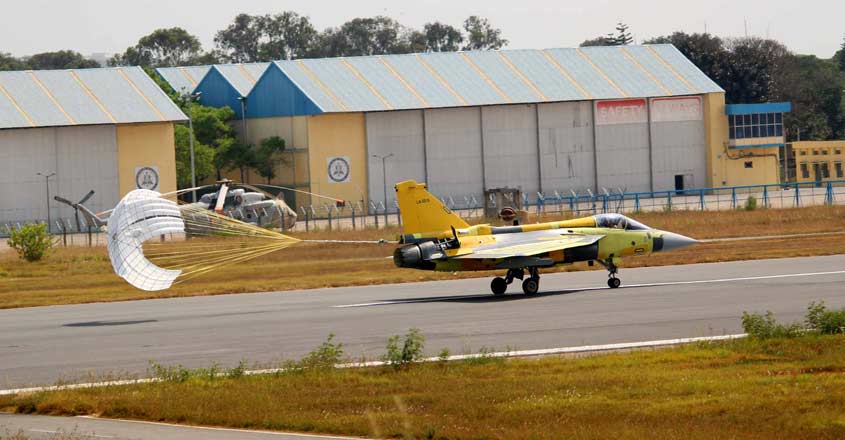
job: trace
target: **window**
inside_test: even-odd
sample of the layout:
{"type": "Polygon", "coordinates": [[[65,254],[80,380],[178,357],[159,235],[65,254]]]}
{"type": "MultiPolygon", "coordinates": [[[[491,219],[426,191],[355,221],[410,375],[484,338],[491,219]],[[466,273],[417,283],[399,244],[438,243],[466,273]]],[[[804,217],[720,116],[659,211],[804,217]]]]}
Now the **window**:
{"type": "Polygon", "coordinates": [[[810,177],[808,162],[801,162],[800,166],[802,178],[806,179],[810,177]]]}
{"type": "Polygon", "coordinates": [[[815,156],[819,154],[819,151],[814,149],[812,153],[815,156]]]}
{"type": "Polygon", "coordinates": [[[837,178],[843,178],[843,169],[842,162],[835,162],[834,165],[835,173],[837,178]]]}
{"type": "Polygon", "coordinates": [[[731,139],[759,138],[783,136],[783,129],[780,114],[766,113],[760,114],[728,115],[729,129],[729,135],[731,139]]]}
{"type": "Polygon", "coordinates": [[[747,168],[753,168],[753,161],[745,161],[744,163],[744,167],[747,168]]]}
{"type": "Polygon", "coordinates": [[[800,150],[799,155],[802,156],[806,156],[807,153],[806,150],[800,150]]]}
{"type": "Polygon", "coordinates": [[[824,155],[828,155],[829,153],[830,152],[826,149],[822,149],[824,150],[821,150],[821,154],[824,155]]]}
{"type": "Polygon", "coordinates": [[[821,164],[822,178],[826,179],[830,178],[829,166],[829,162],[824,162],[821,164]]]}
{"type": "Polygon", "coordinates": [[[838,149],[834,149],[834,154],[837,155],[841,155],[841,149],[837,148],[838,149]]]}

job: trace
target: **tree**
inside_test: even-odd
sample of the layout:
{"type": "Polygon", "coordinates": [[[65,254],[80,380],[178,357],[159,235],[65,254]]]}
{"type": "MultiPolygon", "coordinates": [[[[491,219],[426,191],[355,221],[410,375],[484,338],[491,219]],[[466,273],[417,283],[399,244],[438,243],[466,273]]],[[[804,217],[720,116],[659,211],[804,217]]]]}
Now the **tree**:
{"type": "Polygon", "coordinates": [[[465,50],[493,50],[502,48],[508,44],[508,40],[501,37],[501,30],[492,26],[487,19],[473,15],[467,18],[463,23],[463,27],[467,34],[466,43],[463,48],[465,50]]]}
{"type": "Polygon", "coordinates": [[[435,52],[448,52],[460,50],[461,45],[465,39],[460,30],[450,25],[437,22],[424,24],[424,30],[422,35],[424,39],[425,50],[435,52]]]}
{"type": "Polygon", "coordinates": [[[21,60],[12,56],[11,54],[0,52],[0,71],[4,71],[25,70],[27,67],[25,63],[21,60]]]}
{"type": "Polygon", "coordinates": [[[388,54],[405,52],[405,46],[400,36],[404,35],[404,28],[396,21],[386,16],[374,16],[376,17],[355,18],[346,22],[338,28],[325,30],[320,49],[324,56],[355,56],[388,54]]]}
{"type": "Polygon", "coordinates": [[[115,55],[108,61],[109,65],[133,65],[159,67],[168,67],[195,64],[202,55],[201,44],[197,38],[182,28],[176,27],[164,29],[157,29],[145,36],[141,37],[136,45],[128,48],[124,53],[115,55]]]}
{"type": "Polygon", "coordinates": [[[67,69],[90,68],[101,67],[99,63],[93,60],[87,59],[77,52],[69,50],[61,50],[63,51],[47,52],[36,54],[26,58],[25,61],[28,69],[37,70],[52,70],[67,69]]]}
{"type": "MultiPolygon", "coordinates": [[[[190,146],[190,131],[188,126],[178,124],[175,128],[175,133],[177,188],[189,188],[192,182],[191,177],[190,146]]],[[[196,180],[201,181],[209,177],[215,173],[214,158],[215,151],[207,145],[202,143],[195,139],[194,142],[194,156],[196,180]]]]}
{"type": "Polygon", "coordinates": [[[840,50],[836,53],[834,57],[838,62],[838,66],[841,71],[845,71],[845,37],[843,37],[843,42],[840,50]]]}
{"type": "Polygon", "coordinates": [[[225,29],[218,31],[214,37],[214,41],[217,47],[228,61],[238,63],[259,61],[259,40],[261,33],[261,28],[260,17],[247,14],[240,14],[235,17],[234,22],[225,29]]]}
{"type": "Polygon", "coordinates": [[[258,174],[267,179],[267,184],[270,184],[272,179],[276,177],[276,164],[283,161],[278,158],[278,154],[284,152],[286,145],[284,139],[277,136],[273,136],[262,140],[259,145],[255,153],[255,159],[254,168],[258,174]]]}
{"type": "Polygon", "coordinates": [[[259,17],[256,24],[259,38],[258,53],[260,59],[264,61],[303,58],[311,51],[317,40],[318,32],[313,26],[308,18],[291,11],[286,11],[282,13],[259,17]]]}
{"type": "Polygon", "coordinates": [[[616,33],[609,33],[604,36],[597,37],[583,41],[580,45],[581,47],[596,46],[614,46],[627,45],[633,43],[633,38],[631,34],[628,30],[629,26],[619,21],[615,27],[616,33]]]}
{"type": "Polygon", "coordinates": [[[797,140],[797,130],[800,130],[801,140],[823,140],[844,135],[842,100],[845,84],[835,63],[830,60],[823,60],[811,55],[789,55],[783,62],[775,81],[772,93],[772,100],[793,102],[793,111],[785,116],[784,125],[790,129],[789,140],[797,140]]]}
{"type": "Polygon", "coordinates": [[[759,103],[769,101],[776,87],[775,82],[780,75],[787,58],[791,53],[783,44],[774,40],[755,37],[746,37],[726,40],[727,57],[723,65],[720,85],[726,90],[726,101],[734,103],[759,103]]]}
{"type": "Polygon", "coordinates": [[[238,169],[240,172],[240,178],[241,182],[246,182],[246,174],[249,168],[254,168],[256,164],[255,150],[252,145],[248,145],[231,138],[224,141],[215,151],[214,160],[215,166],[218,171],[219,178],[222,170],[231,170],[238,169]]]}

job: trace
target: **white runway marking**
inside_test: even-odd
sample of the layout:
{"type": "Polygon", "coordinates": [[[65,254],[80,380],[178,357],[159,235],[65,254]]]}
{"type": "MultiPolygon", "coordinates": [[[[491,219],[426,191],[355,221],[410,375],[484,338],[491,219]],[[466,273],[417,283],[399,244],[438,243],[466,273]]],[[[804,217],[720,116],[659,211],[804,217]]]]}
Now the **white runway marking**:
{"type": "MultiPolygon", "coordinates": [[[[57,434],[61,435],[64,434],[68,434],[68,432],[60,430],[54,430],[34,429],[29,429],[30,432],[46,433],[51,434],[57,434]]],[[[92,434],[85,434],[84,437],[88,437],[91,436],[97,438],[116,438],[113,436],[102,435],[92,434]]]]}
{"type": "Polygon", "coordinates": [[[178,428],[228,432],[239,433],[250,433],[281,436],[291,436],[307,438],[331,439],[344,440],[360,440],[360,437],[353,437],[300,433],[279,431],[273,431],[229,428],[213,427],[189,425],[182,425],[171,423],[146,421],[140,420],[118,419],[103,418],[91,416],[77,416],[81,418],[96,420],[102,420],[112,422],[117,422],[141,424],[164,426],[178,428]]]}
{"type": "MultiPolygon", "coordinates": [[[[624,284],[619,288],[650,287],[655,287],[677,285],[683,285],[702,284],[757,280],[800,277],[845,274],[845,270],[835,271],[770,275],[702,280],[648,283],[638,284],[624,284]]],[[[442,300],[455,300],[481,298],[491,296],[489,295],[465,295],[463,296],[445,296],[433,298],[410,299],[404,300],[391,300],[354,304],[338,305],[330,306],[333,308],[348,308],[403,304],[408,304],[441,301],[442,300]]],[[[603,290],[611,289],[608,287],[594,287],[576,287],[565,289],[563,291],[580,291],[603,290]]]]}

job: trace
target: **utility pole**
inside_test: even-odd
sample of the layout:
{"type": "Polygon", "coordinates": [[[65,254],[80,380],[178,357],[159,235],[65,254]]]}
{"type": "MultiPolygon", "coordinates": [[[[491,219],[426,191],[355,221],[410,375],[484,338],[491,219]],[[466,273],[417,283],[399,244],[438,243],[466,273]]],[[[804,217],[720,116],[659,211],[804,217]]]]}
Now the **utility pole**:
{"type": "Polygon", "coordinates": [[[387,200],[386,165],[386,159],[392,157],[394,153],[389,153],[391,154],[380,156],[375,154],[371,155],[375,158],[382,160],[383,182],[383,189],[385,213],[387,212],[387,200]]]}
{"type": "Polygon", "coordinates": [[[46,196],[47,219],[47,223],[48,231],[52,230],[51,229],[51,219],[50,208],[49,199],[50,201],[49,181],[50,177],[56,176],[55,172],[48,174],[40,173],[40,172],[36,174],[45,178],[46,196]]]}

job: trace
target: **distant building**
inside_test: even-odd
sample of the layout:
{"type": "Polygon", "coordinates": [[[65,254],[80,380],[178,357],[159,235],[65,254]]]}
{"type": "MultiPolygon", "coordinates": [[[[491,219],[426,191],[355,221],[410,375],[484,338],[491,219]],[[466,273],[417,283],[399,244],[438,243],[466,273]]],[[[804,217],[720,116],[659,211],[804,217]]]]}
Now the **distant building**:
{"type": "Polygon", "coordinates": [[[49,208],[52,219],[73,217],[72,209],[51,199],[56,195],[75,201],[93,189],[97,194],[85,204],[97,212],[113,208],[122,195],[138,187],[150,188],[164,193],[176,190],[174,139],[174,123],[186,121],[187,117],[139,67],[39,71],[0,72],[0,224],[47,219],[46,179],[36,173],[56,174],[49,179],[49,208]]]}
{"type": "MultiPolygon", "coordinates": [[[[725,105],[724,91],[670,44],[561,49],[478,51],[313,59],[211,67],[195,89],[202,104],[232,107],[240,119],[232,123],[248,143],[256,144],[271,135],[285,138],[289,152],[273,182],[353,201],[394,201],[391,184],[408,178],[427,183],[433,193],[462,205],[465,200],[481,200],[485,189],[517,186],[533,201],[540,194],[616,191],[640,192],[778,182],[778,148],[769,143],[783,144],[782,121],[768,121],[769,114],[781,114],[780,107],[758,110],[725,105]],[[748,114],[766,114],[765,124],[749,119],[750,136],[745,136],[745,119],[740,140],[729,122],[748,114]],[[759,130],[774,127],[773,137],[759,130]],[[388,195],[383,192],[383,180],[388,181],[388,195]]],[[[159,68],[159,73],[176,88],[184,86],[185,75],[159,68]]],[[[313,203],[300,193],[294,202],[298,205],[313,203]]],[[[264,179],[251,173],[247,180],[260,183],[264,179]]]]}
{"type": "Polygon", "coordinates": [[[845,179],[845,170],[843,170],[843,162],[845,162],[845,139],[836,141],[804,141],[792,142],[791,146],[795,159],[795,176],[797,182],[818,182],[845,179]]]}

